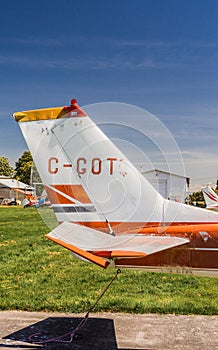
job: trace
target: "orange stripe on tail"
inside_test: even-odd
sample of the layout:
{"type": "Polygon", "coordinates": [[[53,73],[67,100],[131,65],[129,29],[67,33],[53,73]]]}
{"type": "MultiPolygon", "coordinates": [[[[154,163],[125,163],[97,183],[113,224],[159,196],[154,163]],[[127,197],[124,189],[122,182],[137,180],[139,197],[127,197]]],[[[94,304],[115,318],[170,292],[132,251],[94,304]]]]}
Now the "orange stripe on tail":
{"type": "Polygon", "coordinates": [[[53,185],[49,187],[45,185],[45,188],[49,198],[52,204],[75,204],[75,203],[74,199],[84,204],[90,204],[92,203],[82,186],[83,185],[81,185],[62,184],[64,185],[53,185]],[[67,198],[63,195],[67,195],[73,199],[67,198]],[[58,192],[55,191],[56,188],[58,192]],[[54,190],[52,188],[53,186],[54,190]]]}

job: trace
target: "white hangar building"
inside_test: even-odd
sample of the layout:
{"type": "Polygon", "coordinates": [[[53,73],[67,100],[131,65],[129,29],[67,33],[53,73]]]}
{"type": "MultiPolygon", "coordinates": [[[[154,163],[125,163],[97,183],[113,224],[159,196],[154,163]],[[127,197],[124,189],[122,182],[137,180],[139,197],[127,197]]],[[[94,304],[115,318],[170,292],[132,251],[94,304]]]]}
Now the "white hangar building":
{"type": "Polygon", "coordinates": [[[189,178],[184,176],[170,173],[166,171],[156,169],[152,169],[152,170],[142,172],[142,174],[152,185],[164,198],[180,202],[184,202],[186,196],[188,191],[190,180],[189,178]]]}
{"type": "Polygon", "coordinates": [[[22,201],[25,197],[27,195],[32,195],[35,189],[32,187],[22,182],[12,178],[5,176],[0,176],[0,205],[3,200],[15,198],[22,201]]]}

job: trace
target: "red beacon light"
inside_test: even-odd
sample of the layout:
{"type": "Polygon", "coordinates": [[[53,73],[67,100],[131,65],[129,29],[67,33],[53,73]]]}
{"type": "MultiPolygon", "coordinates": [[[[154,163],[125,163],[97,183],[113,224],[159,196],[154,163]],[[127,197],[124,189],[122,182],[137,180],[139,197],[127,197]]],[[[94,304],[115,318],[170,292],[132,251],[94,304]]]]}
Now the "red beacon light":
{"type": "Polygon", "coordinates": [[[76,103],[77,105],[77,98],[76,100],[75,98],[71,100],[71,106],[75,105],[76,103]]]}
{"type": "Polygon", "coordinates": [[[64,106],[63,109],[67,112],[65,113],[73,112],[72,117],[77,117],[86,116],[87,114],[82,110],[77,103],[77,99],[73,98],[70,102],[70,106],[64,106]]]}

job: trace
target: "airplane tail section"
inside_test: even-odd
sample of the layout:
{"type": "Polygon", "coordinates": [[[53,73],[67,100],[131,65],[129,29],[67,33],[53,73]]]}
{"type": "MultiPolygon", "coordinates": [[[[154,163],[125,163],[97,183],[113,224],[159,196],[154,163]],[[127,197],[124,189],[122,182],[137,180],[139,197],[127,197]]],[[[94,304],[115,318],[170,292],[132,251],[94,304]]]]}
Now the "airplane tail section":
{"type": "MultiPolygon", "coordinates": [[[[70,250],[74,255],[84,260],[89,261],[105,268],[110,264],[121,265],[171,266],[176,263],[180,266],[217,267],[217,232],[218,214],[204,209],[194,207],[164,199],[112,142],[77,104],[76,100],[71,100],[71,106],[27,111],[14,113],[14,117],[19,124],[40,175],[57,218],[61,224],[47,235],[48,238],[70,250]]],[[[218,205],[218,199],[211,189],[205,192],[210,205],[218,205]]]]}
{"type": "Polygon", "coordinates": [[[217,222],[217,215],[204,210],[165,200],[112,142],[77,104],[76,100],[72,100],[70,106],[64,107],[42,109],[15,113],[14,117],[19,124],[42,180],[58,221],[62,222],[67,221],[82,224],[96,229],[114,234],[144,227],[163,226],[171,225],[172,222],[177,223],[205,222],[209,220],[217,222]]]}
{"type": "Polygon", "coordinates": [[[50,108],[32,111],[16,112],[13,117],[18,121],[25,139],[30,150],[55,213],[59,222],[67,221],[85,224],[94,228],[100,228],[112,232],[114,226],[118,232],[120,223],[130,223],[161,222],[163,212],[163,198],[138,171],[79,106],[76,101],[72,99],[70,107],[50,108]]]}
{"type": "Polygon", "coordinates": [[[203,195],[206,203],[206,207],[209,209],[217,209],[218,211],[218,195],[214,192],[210,186],[208,186],[203,188],[202,189],[203,195]]]}

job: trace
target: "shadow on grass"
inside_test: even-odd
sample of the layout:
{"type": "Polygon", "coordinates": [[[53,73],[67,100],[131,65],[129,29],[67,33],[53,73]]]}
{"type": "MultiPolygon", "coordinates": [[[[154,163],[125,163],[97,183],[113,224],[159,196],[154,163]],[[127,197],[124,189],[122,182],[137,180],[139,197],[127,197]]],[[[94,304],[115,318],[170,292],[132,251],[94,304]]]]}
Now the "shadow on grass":
{"type": "MultiPolygon", "coordinates": [[[[0,348],[23,349],[35,349],[58,350],[65,350],[70,349],[81,350],[79,349],[88,350],[126,350],[117,347],[116,337],[113,320],[100,318],[89,318],[83,327],[76,332],[74,331],[83,319],[77,317],[73,318],[69,317],[51,317],[39,322],[38,322],[4,337],[6,343],[0,344],[0,348]],[[17,342],[22,342],[22,344],[18,344],[17,342]],[[29,343],[27,345],[23,343],[29,343]]],[[[138,350],[134,348],[133,350],[138,350]]]]}

